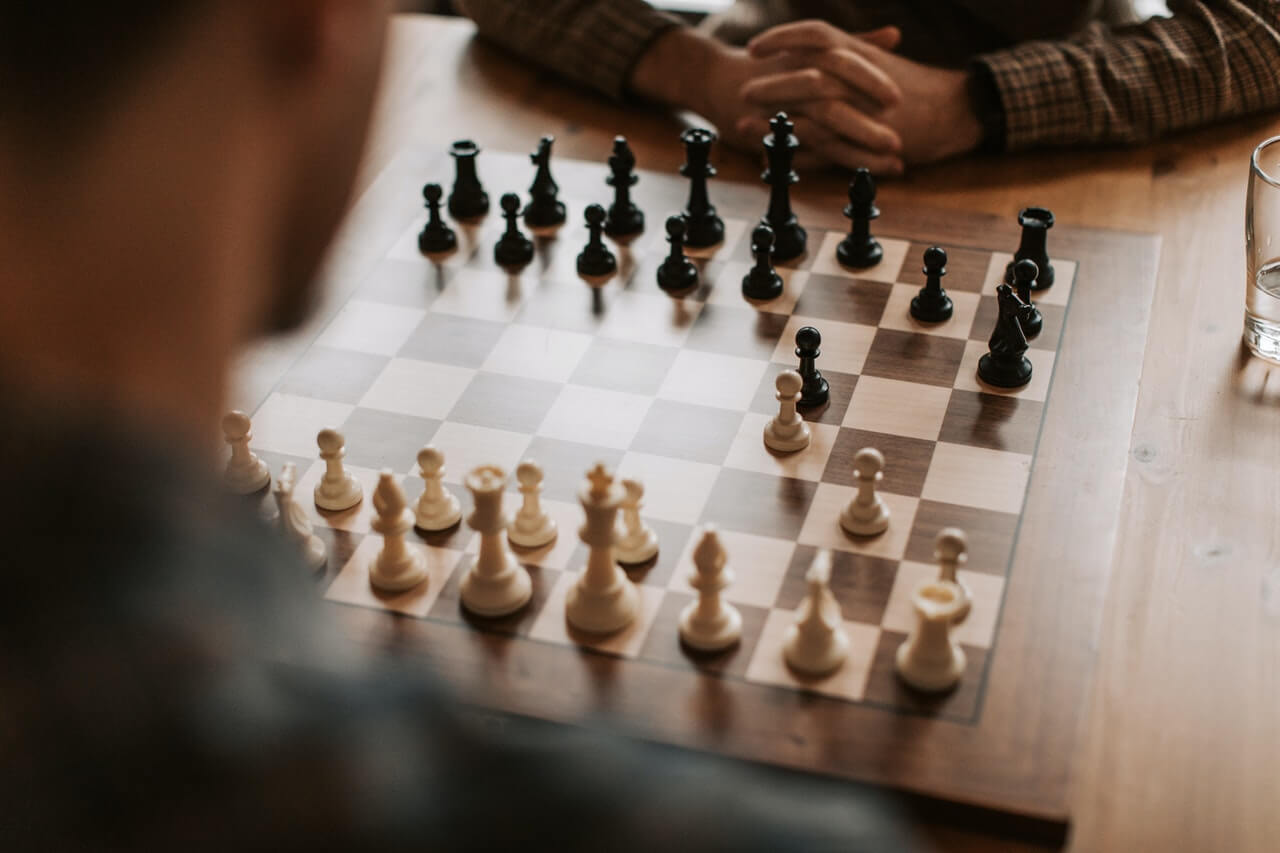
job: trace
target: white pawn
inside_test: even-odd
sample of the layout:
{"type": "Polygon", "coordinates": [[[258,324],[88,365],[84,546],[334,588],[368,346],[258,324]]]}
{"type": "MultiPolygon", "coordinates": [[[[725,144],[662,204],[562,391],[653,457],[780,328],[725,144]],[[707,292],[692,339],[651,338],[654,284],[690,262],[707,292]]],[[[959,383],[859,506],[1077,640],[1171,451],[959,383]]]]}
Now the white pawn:
{"type": "Polygon", "coordinates": [[[810,443],[811,435],[810,427],[797,411],[797,404],[801,396],[803,380],[796,370],[784,370],[778,374],[775,384],[776,390],[775,398],[780,402],[780,412],[764,427],[763,436],[765,445],[771,449],[781,452],[793,452],[807,447],[810,443]]]}
{"type": "Polygon", "coordinates": [[[520,508],[507,528],[508,536],[512,544],[523,547],[536,548],[550,544],[558,535],[558,524],[542,509],[540,496],[544,474],[542,469],[534,460],[526,460],[517,466],[516,477],[523,500],[520,508]]]}
{"type": "Polygon", "coordinates": [[[457,498],[442,486],[444,471],[444,456],[436,447],[429,445],[422,448],[417,455],[419,473],[426,485],[417,502],[415,512],[415,526],[429,532],[446,530],[458,523],[461,518],[461,507],[457,498]]]}
{"type": "Polygon", "coordinates": [[[586,567],[568,593],[566,600],[566,618],[571,626],[587,633],[606,634],[622,630],[634,620],[639,610],[639,594],[635,586],[614,561],[613,550],[616,538],[615,525],[617,512],[623,497],[623,490],[601,463],[596,465],[587,475],[587,480],[578,493],[587,519],[579,531],[580,538],[589,548],[586,567]]]}
{"type": "Polygon", "coordinates": [[[965,596],[963,606],[958,613],[955,624],[963,623],[971,611],[972,597],[969,588],[958,576],[958,570],[967,563],[967,538],[962,530],[952,527],[941,529],[936,537],[934,555],[939,564],[939,580],[955,583],[965,596]]]}
{"type": "Polygon", "coordinates": [[[692,554],[695,570],[689,574],[689,582],[699,593],[697,600],[686,606],[680,615],[679,632],[682,641],[692,648],[702,651],[720,651],[733,645],[740,640],[742,622],[740,613],[733,605],[724,601],[721,595],[722,590],[732,583],[734,576],[732,571],[726,567],[726,553],[714,526],[708,525],[704,530],[700,539],[692,554]]]}
{"type": "Polygon", "coordinates": [[[326,462],[326,469],[320,481],[314,489],[314,498],[316,506],[323,510],[339,511],[348,509],[359,503],[363,497],[363,490],[358,480],[344,469],[342,460],[345,455],[345,439],[341,433],[332,429],[322,429],[317,436],[317,441],[320,451],[320,458],[326,462]]]}
{"type": "Polygon", "coordinates": [[[390,470],[382,470],[373,497],[375,516],[371,522],[372,529],[383,536],[383,546],[370,566],[369,575],[371,585],[380,591],[393,593],[409,589],[428,579],[425,555],[417,547],[411,548],[405,543],[406,536],[413,526],[413,516],[403,491],[390,470]]]}
{"type": "Polygon", "coordinates": [[[464,483],[472,495],[474,508],[467,522],[480,536],[479,553],[461,580],[460,595],[463,606],[477,615],[489,617],[505,616],[525,606],[532,597],[532,583],[529,574],[516,560],[506,544],[507,520],[502,511],[503,490],[507,480],[506,472],[495,466],[481,466],[469,473],[464,483]]]}
{"type": "Polygon", "coordinates": [[[807,595],[798,612],[796,622],[788,628],[784,648],[784,656],[788,664],[801,673],[814,676],[825,675],[839,668],[847,657],[848,639],[843,627],[839,605],[830,591],[831,553],[828,549],[819,551],[806,574],[807,595]]]}
{"type": "Polygon", "coordinates": [[[853,465],[855,479],[857,483],[857,493],[841,513],[840,524],[848,533],[860,536],[875,535],[886,531],[890,518],[889,510],[882,497],[877,494],[876,487],[883,478],[884,457],[876,448],[862,448],[855,455],[853,465]]]}
{"type": "Polygon", "coordinates": [[[624,496],[621,504],[622,514],[621,527],[614,549],[615,559],[620,563],[628,565],[642,564],[656,556],[659,550],[659,541],[656,533],[644,523],[640,513],[644,491],[643,483],[633,479],[623,479],[624,496]]]}
{"type": "Polygon", "coordinates": [[[274,487],[273,494],[278,510],[278,518],[279,524],[286,537],[300,549],[308,566],[315,571],[319,571],[326,566],[326,547],[322,539],[314,533],[312,524],[305,511],[294,499],[294,490],[296,479],[296,465],[289,461],[284,467],[274,487]]]}
{"type": "Polygon", "coordinates": [[[962,590],[953,581],[924,581],[913,591],[912,600],[917,619],[915,629],[896,651],[895,664],[900,677],[909,685],[923,691],[941,691],[949,689],[959,682],[965,670],[966,658],[962,649],[951,637],[951,630],[967,600],[962,590]]]}
{"type": "Polygon", "coordinates": [[[248,495],[265,488],[270,481],[270,470],[266,463],[249,449],[249,443],[252,438],[250,418],[243,412],[236,410],[225,415],[221,423],[225,441],[231,447],[231,454],[225,470],[224,482],[233,493],[248,495]]]}

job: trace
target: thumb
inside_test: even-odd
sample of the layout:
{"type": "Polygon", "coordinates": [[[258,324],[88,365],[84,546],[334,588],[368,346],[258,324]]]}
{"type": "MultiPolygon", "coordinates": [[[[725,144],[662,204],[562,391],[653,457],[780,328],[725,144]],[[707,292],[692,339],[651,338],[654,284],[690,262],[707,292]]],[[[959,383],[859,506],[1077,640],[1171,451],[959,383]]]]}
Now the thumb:
{"type": "Polygon", "coordinates": [[[857,37],[882,49],[889,51],[895,50],[901,41],[902,34],[898,27],[889,25],[873,30],[857,33],[857,37]]]}

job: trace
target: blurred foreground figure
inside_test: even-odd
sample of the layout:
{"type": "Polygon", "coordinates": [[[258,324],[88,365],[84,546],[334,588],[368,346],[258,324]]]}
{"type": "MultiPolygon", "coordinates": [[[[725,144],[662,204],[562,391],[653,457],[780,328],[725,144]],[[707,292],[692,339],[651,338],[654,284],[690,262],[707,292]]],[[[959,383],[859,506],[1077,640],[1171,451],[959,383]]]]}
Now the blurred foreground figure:
{"type": "Polygon", "coordinates": [[[1020,0],[742,0],[695,31],[641,0],[456,0],[484,36],[530,60],[615,97],[630,94],[706,116],[726,140],[755,152],[771,115],[781,109],[795,117],[810,160],[895,174],[907,163],[932,162],[976,150],[1015,151],[1034,147],[1143,142],[1169,132],[1280,107],[1280,77],[1269,71],[1280,63],[1280,4],[1273,0],[1167,0],[1171,17],[1141,21],[1136,6],[1151,7],[1151,0],[1067,0],[1037,3],[1020,0]]]}
{"type": "Polygon", "coordinates": [[[500,735],[483,735],[415,668],[361,655],[327,620],[299,557],[218,488],[208,452],[223,406],[227,367],[241,343],[305,317],[315,270],[348,202],[381,64],[387,3],[370,0],[137,0],[129,4],[0,1],[0,481],[6,585],[0,604],[0,850],[495,849],[529,840],[560,850],[892,850],[909,845],[878,808],[799,782],[762,777],[691,758],[633,750],[611,739],[542,731],[534,743],[513,723],[500,735]]]}

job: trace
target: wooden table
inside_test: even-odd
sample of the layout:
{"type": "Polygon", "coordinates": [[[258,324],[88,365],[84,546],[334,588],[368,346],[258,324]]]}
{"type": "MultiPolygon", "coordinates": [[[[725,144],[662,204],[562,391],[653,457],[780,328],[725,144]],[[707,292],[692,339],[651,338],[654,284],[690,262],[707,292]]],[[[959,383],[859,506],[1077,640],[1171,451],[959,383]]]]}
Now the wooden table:
{"type": "MultiPolygon", "coordinates": [[[[1020,207],[1048,199],[1060,222],[1159,233],[1163,254],[1142,380],[1111,586],[1102,610],[1097,675],[1086,742],[1077,769],[1072,850],[1265,850],[1280,836],[1280,497],[1280,371],[1243,357],[1239,345],[1244,277],[1243,212],[1249,153],[1258,140],[1280,132],[1280,119],[1246,121],[1133,151],[1085,151],[966,161],[925,169],[881,188],[880,206],[917,205],[981,210],[1012,217],[1020,207]]],[[[404,145],[438,145],[469,136],[492,148],[525,151],[525,141],[554,132],[558,156],[599,160],[615,133],[625,133],[646,169],[674,171],[683,159],[674,118],[603,101],[529,70],[476,42],[468,22],[415,16],[395,22],[380,115],[362,181],[367,184],[404,145]]],[[[719,168],[726,180],[757,180],[759,164],[749,156],[720,152],[719,168]]],[[[844,190],[841,180],[810,180],[797,187],[804,199],[840,205],[844,190]]],[[[939,840],[953,849],[1025,849],[1017,845],[938,829],[939,840]]]]}

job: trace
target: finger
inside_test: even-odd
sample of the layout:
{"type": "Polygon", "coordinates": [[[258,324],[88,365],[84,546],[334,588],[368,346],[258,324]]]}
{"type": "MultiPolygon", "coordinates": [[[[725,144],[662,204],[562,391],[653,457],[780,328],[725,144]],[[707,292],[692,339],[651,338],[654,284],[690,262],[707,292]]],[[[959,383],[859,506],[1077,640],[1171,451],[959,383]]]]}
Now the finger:
{"type": "Polygon", "coordinates": [[[851,37],[847,33],[822,20],[804,20],[779,25],[769,29],[751,39],[747,45],[748,51],[754,56],[763,56],[786,50],[800,49],[804,50],[825,49],[840,46],[851,37]]]}
{"type": "Polygon", "coordinates": [[[894,51],[900,44],[902,35],[901,30],[895,26],[885,26],[875,30],[867,31],[853,34],[858,38],[875,45],[886,51],[894,51]]]}
{"type": "Polygon", "coordinates": [[[829,100],[798,103],[793,105],[793,111],[798,115],[806,117],[824,129],[860,147],[879,152],[895,154],[900,153],[902,146],[901,139],[896,131],[886,124],[873,118],[842,101],[829,100]]]}
{"type": "Polygon", "coordinates": [[[813,66],[777,73],[760,75],[749,80],[740,91],[741,96],[748,101],[766,104],[784,101],[833,100],[849,101],[859,94],[864,95],[878,106],[889,107],[899,104],[902,96],[899,86],[880,69],[856,54],[844,51],[822,51],[810,55],[813,66]]]}
{"type": "Polygon", "coordinates": [[[846,48],[813,52],[807,57],[812,66],[838,78],[854,89],[864,93],[887,108],[896,105],[902,101],[902,89],[882,68],[871,60],[855,51],[846,48]]]}

